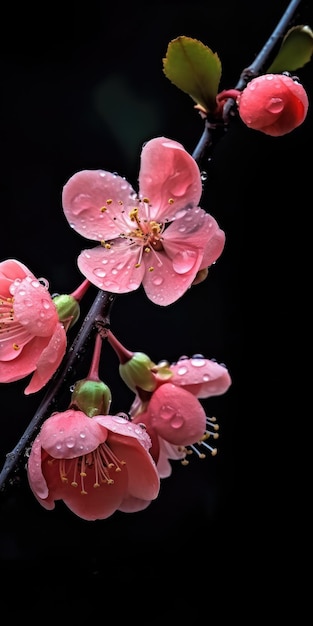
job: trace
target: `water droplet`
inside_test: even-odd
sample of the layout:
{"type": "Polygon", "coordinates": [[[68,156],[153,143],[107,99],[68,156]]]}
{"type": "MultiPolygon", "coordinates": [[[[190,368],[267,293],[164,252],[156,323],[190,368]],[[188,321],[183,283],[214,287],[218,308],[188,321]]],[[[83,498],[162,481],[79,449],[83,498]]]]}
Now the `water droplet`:
{"type": "Polygon", "coordinates": [[[161,285],[164,281],[163,277],[161,276],[157,276],[152,280],[154,281],[152,281],[155,286],[157,286],[161,285]]]}
{"type": "Polygon", "coordinates": [[[73,437],[68,437],[65,441],[66,446],[70,449],[74,447],[75,443],[75,438],[73,437]]]}
{"type": "MultiPolygon", "coordinates": [[[[34,306],[33,305],[33,301],[29,298],[25,298],[23,302],[25,306],[30,307],[34,306]]],[[[25,324],[25,319],[24,322],[25,324]]],[[[20,295],[22,295],[21,293],[20,295]]]]}
{"type": "Polygon", "coordinates": [[[184,419],[182,415],[178,413],[175,416],[174,415],[170,421],[171,425],[175,430],[182,427],[184,423],[184,419]]]}
{"type": "Polygon", "coordinates": [[[169,405],[164,405],[160,408],[159,417],[167,421],[175,417],[176,413],[175,409],[169,405]]]}
{"type": "Polygon", "coordinates": [[[206,364],[206,360],[203,358],[195,358],[193,357],[190,362],[195,367],[201,367],[205,365],[206,364]]]}
{"type": "Polygon", "coordinates": [[[35,279],[31,281],[31,285],[32,287],[37,288],[41,286],[40,282],[37,280],[35,279]]]}
{"type": "Polygon", "coordinates": [[[106,272],[101,268],[95,268],[93,271],[93,272],[97,277],[102,278],[106,276],[106,272]]]}
{"type": "Polygon", "coordinates": [[[178,371],[177,369],[177,374],[182,375],[186,374],[188,371],[187,367],[179,367],[178,371]]]}
{"type": "Polygon", "coordinates": [[[173,268],[177,274],[182,274],[186,273],[192,269],[197,259],[197,255],[195,251],[186,251],[177,253],[173,259],[173,268]]]}
{"type": "Polygon", "coordinates": [[[203,380],[204,382],[208,382],[210,380],[210,376],[208,374],[204,374],[203,376],[203,380]]]}
{"type": "Polygon", "coordinates": [[[55,446],[56,450],[60,451],[62,447],[62,443],[57,443],[55,446]]]}
{"type": "Polygon", "coordinates": [[[278,113],[282,111],[284,107],[284,103],[282,99],[278,97],[276,98],[272,97],[270,101],[265,108],[270,112],[273,113],[278,113]]]}
{"type": "Polygon", "coordinates": [[[202,182],[205,182],[207,180],[208,176],[207,172],[205,171],[201,171],[201,174],[200,174],[202,182]]]}
{"type": "Polygon", "coordinates": [[[86,433],[83,431],[79,433],[80,438],[84,439],[86,437],[86,433]]]}

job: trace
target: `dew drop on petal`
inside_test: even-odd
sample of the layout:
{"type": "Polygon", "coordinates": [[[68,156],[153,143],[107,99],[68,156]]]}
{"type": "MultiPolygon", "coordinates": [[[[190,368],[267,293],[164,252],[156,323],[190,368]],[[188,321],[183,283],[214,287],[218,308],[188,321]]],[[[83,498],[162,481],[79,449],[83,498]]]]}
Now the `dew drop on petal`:
{"type": "Polygon", "coordinates": [[[164,281],[163,277],[159,276],[155,277],[152,281],[152,283],[156,286],[160,286],[164,281]]]}
{"type": "Polygon", "coordinates": [[[187,373],[188,371],[187,367],[186,367],[183,366],[178,368],[177,373],[179,375],[183,375],[187,373]]]}
{"type": "Polygon", "coordinates": [[[195,358],[193,357],[190,361],[193,366],[196,367],[201,367],[205,365],[206,364],[206,360],[203,358],[199,357],[195,358]]]}
{"type": "Polygon", "coordinates": [[[73,437],[68,437],[65,441],[66,447],[70,449],[74,447],[75,443],[75,438],[73,437]]]}
{"type": "Polygon", "coordinates": [[[95,268],[93,271],[93,272],[97,277],[102,278],[106,276],[106,272],[101,268],[95,268]]]}
{"type": "Polygon", "coordinates": [[[176,254],[172,261],[174,271],[179,274],[183,274],[188,272],[192,269],[195,264],[197,257],[196,252],[192,251],[184,251],[176,254]]]}
{"type": "Polygon", "coordinates": [[[184,419],[182,415],[178,413],[176,413],[175,416],[172,417],[170,421],[171,426],[175,429],[181,428],[183,425],[185,420],[184,419]]]}
{"type": "Polygon", "coordinates": [[[272,113],[278,113],[282,111],[284,107],[284,101],[280,98],[273,98],[275,97],[271,98],[269,102],[265,108],[268,111],[272,113]]]}
{"type": "Polygon", "coordinates": [[[163,405],[160,409],[159,413],[159,417],[167,421],[173,419],[174,416],[175,418],[176,413],[175,409],[169,405],[163,405]]]}

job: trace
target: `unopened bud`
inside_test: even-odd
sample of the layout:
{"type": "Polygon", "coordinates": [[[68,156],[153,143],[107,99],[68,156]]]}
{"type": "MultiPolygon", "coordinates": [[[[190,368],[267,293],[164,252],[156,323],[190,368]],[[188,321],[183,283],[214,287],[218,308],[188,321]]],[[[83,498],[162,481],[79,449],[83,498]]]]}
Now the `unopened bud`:
{"type": "Polygon", "coordinates": [[[57,309],[59,320],[64,323],[67,329],[71,327],[75,324],[79,317],[80,313],[80,307],[78,302],[73,296],[64,294],[65,295],[58,295],[53,297],[53,301],[57,309]]]}
{"type": "Polygon", "coordinates": [[[74,387],[72,394],[71,402],[89,417],[93,417],[96,415],[108,415],[112,398],[110,389],[106,384],[101,381],[95,381],[87,379],[82,379],[84,380],[77,381],[74,387]]]}

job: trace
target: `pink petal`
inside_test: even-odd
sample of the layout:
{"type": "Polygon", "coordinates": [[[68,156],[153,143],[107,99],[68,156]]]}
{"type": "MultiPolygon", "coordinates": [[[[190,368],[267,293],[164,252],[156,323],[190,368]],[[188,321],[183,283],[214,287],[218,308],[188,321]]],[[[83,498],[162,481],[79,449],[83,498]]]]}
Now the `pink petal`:
{"type": "Polygon", "coordinates": [[[34,493],[38,498],[43,499],[47,498],[49,493],[48,487],[45,479],[42,472],[42,449],[40,435],[35,439],[32,445],[30,455],[28,461],[27,468],[28,480],[31,488],[34,493]]]}
{"type": "Polygon", "coordinates": [[[204,398],[215,395],[220,395],[226,392],[231,384],[231,379],[226,367],[214,361],[206,359],[202,357],[187,359],[182,359],[175,364],[171,365],[170,369],[174,373],[171,379],[171,383],[175,385],[182,386],[188,391],[199,398],[204,398]]]}
{"type": "Polygon", "coordinates": [[[102,170],[83,170],[73,175],[63,188],[62,199],[64,214],[70,225],[81,235],[85,238],[98,241],[112,239],[119,236],[121,229],[120,225],[113,220],[116,212],[121,216],[121,202],[128,207],[134,192],[132,186],[124,178],[102,170]],[[107,207],[107,211],[101,211],[102,207],[107,207]],[[108,200],[112,201],[109,205],[108,200]]]}
{"type": "Polygon", "coordinates": [[[151,446],[151,441],[149,436],[145,430],[138,424],[133,423],[121,416],[115,415],[107,415],[105,416],[95,416],[93,419],[100,425],[110,431],[111,435],[121,435],[121,442],[125,437],[129,439],[131,444],[136,439],[143,447],[147,452],[151,446]]]}
{"type": "Polygon", "coordinates": [[[24,264],[14,259],[9,259],[4,261],[0,262],[0,291],[1,295],[4,295],[1,288],[2,280],[6,280],[13,281],[18,278],[18,279],[22,279],[27,276],[35,277],[28,269],[24,264]]]}
{"type": "Polygon", "coordinates": [[[206,423],[206,416],[202,406],[195,396],[184,389],[171,383],[163,383],[153,394],[148,407],[151,423],[160,437],[175,445],[188,445],[194,443],[201,438],[205,431],[206,423]]]}
{"type": "Polygon", "coordinates": [[[162,221],[167,217],[168,211],[169,199],[175,200],[172,206],[177,211],[188,206],[196,206],[202,194],[202,186],[199,168],[196,162],[180,143],[160,136],[149,141],[142,148],[139,178],[140,197],[148,197],[151,204],[151,219],[162,221]]]}
{"type": "Polygon", "coordinates": [[[107,439],[107,431],[99,425],[95,419],[87,417],[83,412],[71,409],[66,410],[66,411],[54,414],[44,422],[40,435],[41,445],[54,459],[69,459],[86,454],[94,450],[107,439]]]}
{"type": "Polygon", "coordinates": [[[14,314],[17,321],[33,336],[48,336],[52,334],[58,321],[58,316],[56,308],[48,291],[37,279],[30,279],[30,277],[25,277],[14,290],[14,314]]]}
{"type": "Polygon", "coordinates": [[[119,507],[127,490],[127,484],[128,476],[127,472],[123,468],[121,472],[116,472],[114,476],[114,484],[103,484],[99,487],[95,489],[91,476],[87,472],[87,476],[84,480],[84,487],[88,494],[81,495],[80,488],[74,488],[68,484],[59,493],[55,492],[59,499],[62,499],[71,511],[81,518],[90,521],[101,519],[106,519],[112,515],[119,507]]]}
{"type": "Polygon", "coordinates": [[[157,305],[166,306],[175,302],[184,294],[191,285],[196,275],[202,260],[202,254],[196,249],[189,248],[188,251],[182,251],[176,255],[174,262],[176,269],[180,269],[190,267],[192,268],[188,271],[178,273],[173,266],[173,260],[163,251],[157,253],[159,261],[153,265],[153,271],[149,271],[149,268],[146,269],[142,284],[148,298],[157,305]]]}
{"type": "Polygon", "coordinates": [[[159,457],[157,464],[157,468],[160,478],[165,478],[170,476],[172,472],[172,466],[169,460],[180,460],[185,457],[186,453],[183,447],[182,448],[169,443],[169,442],[159,437],[159,446],[160,450],[159,457]]]}
{"type": "Polygon", "coordinates": [[[132,441],[115,434],[111,434],[110,439],[110,445],[114,453],[121,461],[125,461],[128,474],[128,494],[134,497],[148,501],[155,499],[159,493],[160,483],[156,466],[151,456],[141,443],[135,440],[132,441]]]}
{"type": "MultiPolygon", "coordinates": [[[[100,487],[94,487],[94,476],[93,472],[87,472],[83,479],[84,493],[81,493],[82,489],[82,484],[75,487],[71,484],[71,481],[63,482],[60,479],[60,470],[58,461],[51,463],[47,461],[44,466],[43,471],[49,487],[49,501],[52,502],[59,500],[63,500],[67,507],[75,514],[83,519],[91,521],[98,519],[105,519],[113,514],[121,503],[127,490],[127,484],[128,478],[127,471],[116,472],[114,475],[114,484],[101,483],[100,487]]],[[[86,418],[92,422],[92,418],[86,418]]],[[[73,463],[77,462],[73,459],[73,463]]]]}
{"type": "Polygon", "coordinates": [[[50,379],[56,371],[60,364],[66,351],[67,341],[66,332],[62,324],[58,323],[52,336],[48,344],[40,355],[37,362],[35,371],[29,385],[26,388],[24,392],[26,395],[40,390],[50,379]]]}
{"type": "Polygon", "coordinates": [[[127,513],[131,513],[141,511],[145,509],[150,505],[151,501],[144,500],[139,498],[136,498],[132,496],[127,496],[129,497],[124,498],[121,504],[118,508],[119,511],[127,513]]]}
{"type": "Polygon", "coordinates": [[[31,373],[36,369],[39,358],[46,347],[49,340],[49,338],[43,337],[38,337],[31,340],[20,350],[15,352],[15,359],[7,361],[0,360],[0,382],[13,382],[21,379],[31,373]]]}
{"type": "Polygon", "coordinates": [[[116,240],[113,246],[109,249],[99,246],[89,250],[84,250],[78,257],[77,263],[80,270],[85,277],[93,284],[99,288],[114,293],[127,293],[138,289],[141,283],[145,269],[144,263],[141,263],[140,267],[136,267],[139,257],[138,246],[131,247],[122,240],[116,240]]]}

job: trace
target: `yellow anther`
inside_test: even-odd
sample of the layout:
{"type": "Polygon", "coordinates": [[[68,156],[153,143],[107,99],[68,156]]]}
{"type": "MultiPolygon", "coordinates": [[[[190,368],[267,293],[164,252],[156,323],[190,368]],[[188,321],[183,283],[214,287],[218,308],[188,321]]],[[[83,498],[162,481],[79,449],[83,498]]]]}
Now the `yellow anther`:
{"type": "Polygon", "coordinates": [[[85,477],[88,475],[84,472],[80,472],[80,476],[85,477]]]}
{"type": "Polygon", "coordinates": [[[111,199],[109,199],[106,201],[108,205],[112,204],[113,200],[111,199]]]}
{"type": "Polygon", "coordinates": [[[146,254],[147,253],[151,251],[151,248],[150,247],[146,247],[145,250],[146,254]]]}
{"type": "Polygon", "coordinates": [[[149,267],[149,272],[150,272],[154,271],[154,267],[152,266],[149,267]]]}
{"type": "Polygon", "coordinates": [[[74,481],[72,483],[71,481],[71,486],[74,487],[78,487],[78,483],[74,481]]]}
{"type": "Polygon", "coordinates": [[[130,211],[129,216],[132,221],[135,221],[137,219],[138,213],[138,209],[139,208],[135,207],[130,211]]]}
{"type": "Polygon", "coordinates": [[[149,200],[147,197],[144,197],[142,200],[143,202],[149,204],[150,201],[149,200]]]}
{"type": "Polygon", "coordinates": [[[140,267],[140,263],[136,263],[135,266],[135,268],[139,268],[140,267]]]}
{"type": "Polygon", "coordinates": [[[107,211],[107,208],[108,207],[104,206],[100,208],[100,212],[103,212],[107,211]]]}
{"type": "Polygon", "coordinates": [[[13,349],[16,351],[17,351],[21,348],[20,347],[18,344],[14,343],[13,345],[13,349]]]}
{"type": "Polygon", "coordinates": [[[118,204],[121,206],[123,206],[123,201],[119,200],[121,201],[118,201],[118,204]]]}
{"type": "Polygon", "coordinates": [[[169,204],[173,204],[174,203],[174,199],[173,198],[169,198],[168,202],[169,204]]]}

